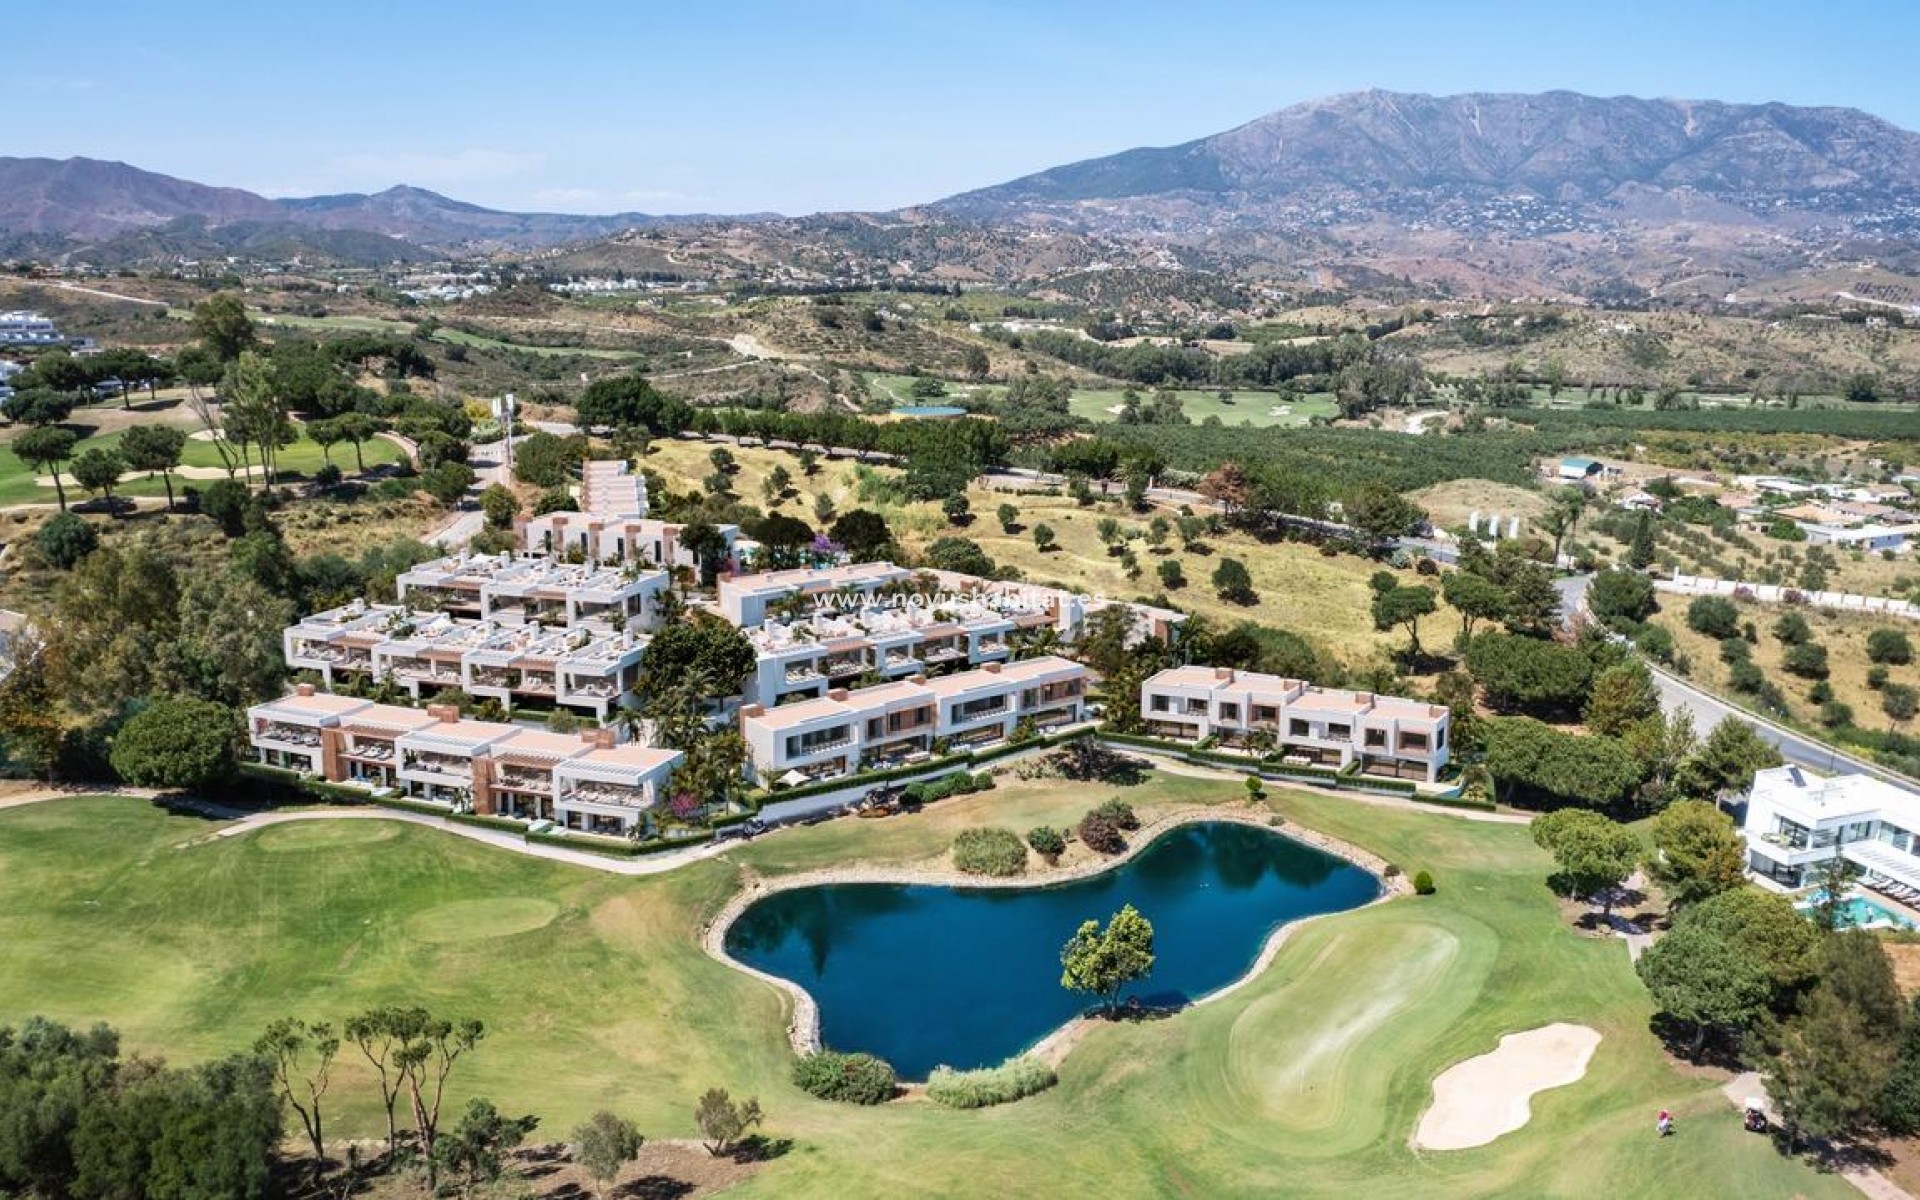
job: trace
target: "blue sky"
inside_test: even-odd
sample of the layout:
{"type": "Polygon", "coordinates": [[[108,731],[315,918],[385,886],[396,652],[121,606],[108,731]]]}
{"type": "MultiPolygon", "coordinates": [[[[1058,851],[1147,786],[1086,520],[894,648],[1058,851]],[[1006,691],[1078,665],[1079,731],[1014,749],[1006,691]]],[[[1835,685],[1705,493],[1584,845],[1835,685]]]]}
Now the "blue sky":
{"type": "Polygon", "coordinates": [[[0,154],[115,158],[161,172],[278,195],[374,190],[405,181],[493,207],[566,211],[805,211],[902,206],[1131,146],[1172,144],[1222,130],[1294,102],[1371,87],[1431,93],[1544,90],[1854,106],[1920,130],[1920,89],[1912,81],[1912,53],[1920,44],[1920,6],[1899,0],[1536,3],[1430,0],[1419,3],[1100,3],[980,0],[758,2],[329,0],[323,4],[93,1],[80,8],[34,3],[9,14],[0,100],[10,115],[0,154]]]}

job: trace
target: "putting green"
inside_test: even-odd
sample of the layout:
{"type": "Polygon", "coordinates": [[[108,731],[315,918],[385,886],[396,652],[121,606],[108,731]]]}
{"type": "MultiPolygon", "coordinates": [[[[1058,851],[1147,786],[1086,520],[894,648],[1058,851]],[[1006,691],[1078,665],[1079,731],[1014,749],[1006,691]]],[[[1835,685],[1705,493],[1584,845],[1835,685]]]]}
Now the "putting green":
{"type": "Polygon", "coordinates": [[[559,905],[551,901],[532,897],[501,897],[449,902],[413,914],[407,921],[408,934],[417,940],[433,943],[456,943],[512,936],[542,928],[551,923],[559,914],[559,905]]]}

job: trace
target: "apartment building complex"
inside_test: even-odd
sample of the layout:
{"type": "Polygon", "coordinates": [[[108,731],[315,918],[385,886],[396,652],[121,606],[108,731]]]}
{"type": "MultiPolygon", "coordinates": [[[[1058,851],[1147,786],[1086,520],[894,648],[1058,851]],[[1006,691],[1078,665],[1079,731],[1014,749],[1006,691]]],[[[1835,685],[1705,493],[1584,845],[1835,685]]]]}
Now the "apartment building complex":
{"type": "Polygon", "coordinates": [[[988,606],[969,601],[937,607],[905,606],[868,607],[853,611],[828,611],[786,620],[770,619],[748,632],[758,654],[757,666],[744,685],[744,701],[770,707],[797,698],[814,698],[867,676],[887,680],[976,666],[1010,658],[1016,622],[988,606]]]}
{"type": "Polygon", "coordinates": [[[568,830],[613,835],[629,835],[664,796],[672,772],[683,756],[678,752],[616,742],[613,729],[593,729],[578,735],[557,734],[510,724],[462,719],[456,707],[437,705],[416,709],[327,694],[303,685],[290,695],[248,709],[249,738],[259,762],[336,782],[351,783],[450,806],[471,803],[474,812],[549,821],[568,830]]]}
{"type": "MultiPolygon", "coordinates": [[[[527,550],[602,564],[640,564],[667,568],[700,566],[682,542],[685,525],[651,519],[646,480],[625,461],[592,460],[582,464],[582,479],[579,489],[579,511],[551,513],[529,519],[520,526],[521,543],[527,550]]],[[[727,548],[724,569],[730,572],[741,569],[749,542],[742,539],[737,525],[717,526],[727,548]]]]}
{"type": "Polygon", "coordinates": [[[1372,693],[1325,688],[1278,676],[1202,666],[1182,666],[1161,671],[1143,683],[1140,713],[1151,734],[1191,743],[1214,737],[1243,746],[1265,740],[1294,763],[1343,769],[1357,762],[1362,772],[1434,782],[1449,759],[1450,712],[1445,706],[1372,693]]]}
{"type": "Polygon", "coordinates": [[[495,699],[510,711],[517,703],[571,708],[605,722],[634,692],[647,638],[628,630],[609,631],[603,624],[551,629],[535,624],[503,624],[493,619],[459,619],[442,612],[421,613],[400,605],[373,605],[360,601],[307,617],[283,631],[283,652],[290,669],[315,671],[329,690],[344,677],[389,680],[418,700],[445,688],[456,688],[474,697],[495,699]]]}
{"type": "Polygon", "coordinates": [[[660,598],[670,585],[667,572],[631,564],[621,567],[569,563],[547,556],[459,554],[417,565],[396,577],[397,594],[402,605],[507,625],[540,624],[572,627],[591,624],[614,630],[647,629],[658,623],[660,598]]]}
{"type": "Polygon", "coordinates": [[[861,689],[834,688],[819,697],[771,708],[755,703],[742,708],[741,725],[755,771],[763,778],[824,779],[931,758],[936,740],[955,750],[994,744],[1009,739],[1024,719],[1040,732],[1083,721],[1092,674],[1083,666],[1055,655],[1013,662],[991,662],[977,669],[934,678],[921,676],[861,689]]]}

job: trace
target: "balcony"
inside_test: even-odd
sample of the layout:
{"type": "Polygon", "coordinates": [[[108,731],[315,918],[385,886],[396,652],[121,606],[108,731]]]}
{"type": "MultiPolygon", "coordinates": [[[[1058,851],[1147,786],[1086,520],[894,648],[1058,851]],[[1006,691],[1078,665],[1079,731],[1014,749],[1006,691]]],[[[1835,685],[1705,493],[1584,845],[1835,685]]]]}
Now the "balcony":
{"type": "Polygon", "coordinates": [[[920,657],[928,664],[933,664],[947,662],[966,658],[966,652],[957,646],[949,645],[929,645],[922,648],[920,657]]]}
{"type": "Polygon", "coordinates": [[[499,773],[499,780],[495,780],[496,787],[506,787],[512,791],[537,791],[542,795],[553,792],[553,772],[543,772],[543,770],[519,770],[508,768],[499,773]]]}
{"type": "Polygon", "coordinates": [[[312,748],[317,748],[321,743],[321,737],[318,730],[276,722],[265,725],[254,733],[255,740],[270,741],[282,744],[312,748]]]}
{"type": "Polygon", "coordinates": [[[469,781],[472,775],[471,760],[436,754],[414,754],[408,756],[403,763],[403,769],[423,773],[438,774],[469,781]]]}
{"type": "Polygon", "coordinates": [[[802,742],[797,739],[790,739],[785,746],[785,757],[789,760],[811,757],[822,754],[846,749],[853,744],[853,738],[849,732],[831,740],[802,742]]]}
{"type": "Polygon", "coordinates": [[[392,761],[397,754],[393,743],[378,741],[357,742],[344,752],[346,757],[372,762],[383,763],[392,761]]]}
{"type": "Polygon", "coordinates": [[[462,682],[461,675],[457,669],[426,664],[415,661],[395,663],[393,672],[398,678],[416,681],[438,683],[459,686],[462,682]]]}
{"type": "Polygon", "coordinates": [[[527,694],[552,696],[556,690],[554,679],[550,676],[536,675],[522,672],[518,681],[512,689],[527,694]]]}
{"type": "Polygon", "coordinates": [[[887,652],[884,662],[887,670],[895,670],[920,666],[921,660],[908,651],[895,650],[887,652]]]}
{"type": "Polygon", "coordinates": [[[864,659],[858,657],[848,658],[829,659],[823,664],[826,674],[832,677],[860,674],[867,669],[867,664],[864,659]]]}
{"type": "Polygon", "coordinates": [[[613,680],[588,680],[586,681],[571,681],[567,690],[568,694],[601,699],[609,699],[618,694],[619,687],[613,680]]]}
{"type": "Polygon", "coordinates": [[[812,663],[796,666],[791,666],[786,669],[784,676],[785,682],[789,684],[799,684],[817,680],[823,678],[822,672],[816,668],[812,663]]]}
{"type": "Polygon", "coordinates": [[[471,673],[472,686],[499,689],[510,689],[513,684],[513,674],[509,671],[497,669],[478,669],[471,673]]]}
{"type": "Polygon", "coordinates": [[[628,808],[643,808],[650,807],[645,788],[602,783],[583,783],[575,785],[560,796],[560,804],[593,804],[612,805],[628,808]]]}

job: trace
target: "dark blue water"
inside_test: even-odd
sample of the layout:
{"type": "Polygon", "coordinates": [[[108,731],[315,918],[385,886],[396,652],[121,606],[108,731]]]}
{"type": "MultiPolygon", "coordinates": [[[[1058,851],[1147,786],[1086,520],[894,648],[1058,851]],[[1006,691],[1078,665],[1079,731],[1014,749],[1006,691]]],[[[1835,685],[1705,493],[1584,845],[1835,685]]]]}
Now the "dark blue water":
{"type": "Polygon", "coordinates": [[[1137,857],[1105,874],[1052,887],[1005,889],[873,884],[825,885],[776,893],[750,906],[726,933],[725,947],[739,961],[802,985],[819,1003],[823,1042],[834,1049],[870,1052],[892,1063],[903,1078],[920,1079],[939,1063],[965,1069],[994,1064],[1020,1052],[1095,1002],[1060,987],[1060,950],[1084,919],[1106,920],[1125,904],[1132,903],[1155,926],[1157,963],[1151,976],[1124,993],[1151,1005],[1179,1005],[1234,981],[1249,968],[1270,931],[1290,920],[1357,907],[1378,896],[1379,883],[1371,874],[1332,855],[1257,826],[1211,821],[1180,827],[1162,836],[1137,857]]]}

